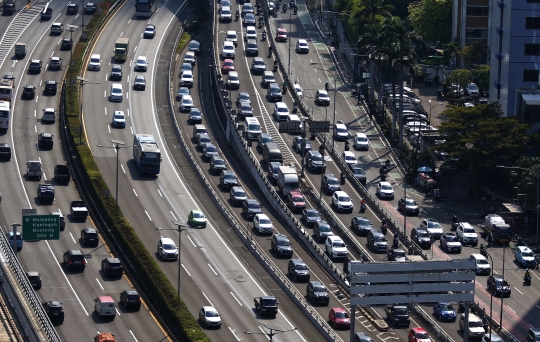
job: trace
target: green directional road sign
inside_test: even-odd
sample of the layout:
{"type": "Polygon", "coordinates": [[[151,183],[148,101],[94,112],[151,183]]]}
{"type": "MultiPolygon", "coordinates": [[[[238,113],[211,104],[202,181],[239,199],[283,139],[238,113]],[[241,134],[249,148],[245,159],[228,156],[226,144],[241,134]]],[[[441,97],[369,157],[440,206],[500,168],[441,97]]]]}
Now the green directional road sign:
{"type": "Polygon", "coordinates": [[[60,217],[57,215],[34,215],[32,216],[23,216],[22,233],[24,240],[60,240],[60,217]]]}

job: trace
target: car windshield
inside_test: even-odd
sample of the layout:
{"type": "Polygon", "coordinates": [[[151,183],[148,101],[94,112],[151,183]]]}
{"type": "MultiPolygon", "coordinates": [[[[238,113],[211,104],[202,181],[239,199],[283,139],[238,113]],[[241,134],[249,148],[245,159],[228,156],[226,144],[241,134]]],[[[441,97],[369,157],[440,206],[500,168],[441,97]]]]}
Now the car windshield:
{"type": "Polygon", "coordinates": [[[358,175],[364,175],[364,173],[363,169],[359,168],[353,168],[353,174],[358,175]]]}
{"type": "Polygon", "coordinates": [[[408,314],[408,310],[405,308],[395,308],[394,311],[395,314],[398,315],[404,315],[408,314]]]}
{"type": "Polygon", "coordinates": [[[276,306],[277,304],[276,299],[261,299],[261,304],[268,306],[276,306]]]}
{"type": "Polygon", "coordinates": [[[182,103],[185,104],[191,104],[192,102],[193,101],[189,98],[184,97],[182,100],[182,103]]]}
{"type": "Polygon", "coordinates": [[[368,220],[370,219],[365,218],[361,217],[363,218],[358,218],[357,220],[359,225],[371,225],[370,221],[368,220]]]}
{"type": "Polygon", "coordinates": [[[415,335],[417,339],[428,339],[429,337],[427,333],[423,332],[417,332],[419,333],[415,333],[417,334],[415,335]]]}
{"type": "Polygon", "coordinates": [[[248,205],[249,208],[257,209],[261,207],[260,206],[258,203],[254,202],[249,202],[248,205]]]}
{"type": "Polygon", "coordinates": [[[304,202],[304,201],[303,197],[293,197],[292,200],[294,202],[304,202]]]}
{"type": "MultiPolygon", "coordinates": [[[[255,43],[248,43],[247,46],[249,48],[257,48],[257,44],[255,43]]],[[[255,63],[258,64],[265,64],[263,63],[255,63]]]]}
{"type": "Polygon", "coordinates": [[[207,146],[206,148],[206,152],[217,152],[217,148],[214,146],[207,146]]]}
{"type": "MultiPolygon", "coordinates": [[[[483,325],[481,321],[469,321],[469,327],[483,327],[483,325]]],[[[427,339],[427,335],[426,333],[426,337],[427,339]]]]}
{"type": "Polygon", "coordinates": [[[377,242],[384,242],[388,240],[382,235],[375,235],[374,237],[374,241],[377,242]]]}
{"type": "Polygon", "coordinates": [[[242,92],[239,96],[239,99],[242,101],[249,101],[250,99],[250,98],[249,94],[243,93],[242,92]]]}
{"type": "Polygon", "coordinates": [[[224,61],[224,66],[230,67],[234,67],[234,63],[229,61],[225,62],[224,61]]]}
{"type": "Polygon", "coordinates": [[[260,220],[259,220],[261,224],[271,224],[271,221],[267,218],[260,218],[260,220]]]}
{"type": "Polygon", "coordinates": [[[289,112],[288,111],[288,109],[284,107],[278,107],[278,112],[285,113],[289,112]]]}
{"type": "Polygon", "coordinates": [[[480,260],[477,260],[477,264],[483,265],[487,265],[489,264],[487,260],[482,259],[478,259],[480,260]]]}
{"type": "Polygon", "coordinates": [[[181,88],[178,90],[178,94],[184,95],[188,95],[189,93],[189,89],[185,88],[181,88]]]}
{"type": "Polygon", "coordinates": [[[112,70],[114,72],[121,72],[121,68],[119,67],[113,67],[112,70]]]}
{"type": "Polygon", "coordinates": [[[339,182],[337,178],[328,178],[327,181],[328,184],[333,185],[339,184],[339,182]]]}
{"type": "Polygon", "coordinates": [[[175,246],[171,244],[164,244],[163,247],[163,249],[167,250],[171,250],[175,249],[175,246]]]}
{"type": "Polygon", "coordinates": [[[278,239],[278,245],[281,246],[291,246],[291,245],[290,241],[284,239],[280,239],[279,241],[278,239]]]}
{"type": "Polygon", "coordinates": [[[347,131],[347,129],[346,128],[338,127],[337,128],[337,132],[340,133],[346,133],[347,131]]]}
{"type": "Polygon", "coordinates": [[[236,176],[233,174],[228,173],[224,175],[224,179],[236,179],[236,176]]]}
{"type": "Polygon", "coordinates": [[[392,186],[387,184],[381,184],[381,189],[384,190],[392,190],[392,186]]]}
{"type": "Polygon", "coordinates": [[[249,103],[242,102],[240,106],[241,110],[245,111],[250,110],[252,110],[251,105],[250,107],[249,103]]]}
{"type": "Polygon", "coordinates": [[[204,215],[202,213],[198,212],[193,212],[193,217],[196,218],[204,218],[204,215]]]}
{"type": "Polygon", "coordinates": [[[430,228],[441,228],[440,224],[438,222],[432,221],[427,221],[427,227],[430,228]]]}
{"type": "Polygon", "coordinates": [[[222,9],[221,13],[226,15],[231,14],[230,10],[226,9],[222,9]]]}
{"type": "Polygon", "coordinates": [[[416,205],[416,202],[412,199],[406,199],[405,201],[407,205],[414,206],[416,205]]]}
{"type": "Polygon", "coordinates": [[[440,306],[440,310],[445,311],[454,311],[454,309],[452,305],[450,304],[441,304],[440,306]]]}
{"type": "Polygon", "coordinates": [[[146,60],[141,58],[137,60],[137,63],[140,64],[145,64],[146,62],[146,60]]]}
{"type": "Polygon", "coordinates": [[[205,136],[207,135],[203,136],[198,140],[202,143],[210,142],[212,140],[208,137],[210,136],[205,136]]]}
{"type": "Polygon", "coordinates": [[[475,233],[475,230],[472,228],[463,228],[463,232],[466,233],[475,233]]]}
{"type": "Polygon", "coordinates": [[[316,154],[312,154],[311,157],[312,160],[315,161],[321,161],[323,160],[322,155],[316,154]]]}
{"type": "Polygon", "coordinates": [[[341,202],[349,202],[350,200],[348,196],[339,196],[338,199],[341,202]]]}
{"type": "Polygon", "coordinates": [[[145,80],[146,79],[142,76],[137,76],[135,80],[137,82],[144,82],[145,80]]]}
{"type": "Polygon", "coordinates": [[[245,16],[246,20],[255,20],[255,18],[253,14],[249,13],[248,12],[245,16]]]}
{"type": "Polygon", "coordinates": [[[453,235],[446,235],[446,241],[449,242],[458,241],[457,237],[453,235]]]}
{"type": "Polygon", "coordinates": [[[234,195],[238,197],[245,197],[246,195],[247,194],[243,191],[239,190],[235,191],[234,190],[234,195]]]}
{"type": "MultiPolygon", "coordinates": [[[[215,159],[217,160],[214,160],[214,165],[223,165],[225,164],[224,160],[219,159],[215,159]]],[[[227,174],[223,177],[227,178],[234,177],[233,175],[227,174]]]]}
{"type": "Polygon", "coordinates": [[[345,247],[345,244],[341,241],[336,241],[334,242],[333,242],[332,246],[335,247],[345,247]]]}
{"type": "Polygon", "coordinates": [[[356,160],[356,157],[355,156],[347,155],[345,156],[346,160],[352,161],[356,160]]]}
{"type": "Polygon", "coordinates": [[[260,125],[256,124],[250,124],[249,126],[248,124],[248,129],[253,131],[256,130],[261,130],[261,129],[260,125]]]}
{"type": "Polygon", "coordinates": [[[347,312],[336,312],[335,315],[336,318],[343,319],[349,318],[349,316],[347,312]]]}
{"type": "Polygon", "coordinates": [[[236,80],[234,81],[239,80],[239,77],[238,76],[234,76],[232,75],[230,76],[229,77],[230,80],[236,80]]]}
{"type": "Polygon", "coordinates": [[[193,75],[186,73],[184,73],[182,77],[182,78],[187,79],[192,79],[193,77],[193,75]]]}
{"type": "Polygon", "coordinates": [[[429,239],[429,234],[427,232],[423,231],[417,231],[417,234],[419,238],[423,238],[428,237],[429,239]]]}
{"type": "Polygon", "coordinates": [[[90,61],[92,63],[99,63],[100,62],[99,58],[91,58],[90,61]]]}
{"type": "Polygon", "coordinates": [[[218,315],[217,311],[206,311],[206,317],[219,317],[219,313],[218,315]]]}
{"type": "Polygon", "coordinates": [[[509,286],[508,282],[505,280],[496,279],[495,281],[498,287],[499,286],[509,286]]]}
{"type": "Polygon", "coordinates": [[[234,33],[229,33],[226,35],[226,39],[237,39],[237,35],[234,33]]]}
{"type": "Polygon", "coordinates": [[[331,228],[329,226],[325,225],[320,225],[319,227],[319,231],[322,232],[330,232],[331,230],[331,228]]]}
{"type": "Polygon", "coordinates": [[[124,119],[124,115],[122,114],[115,114],[114,117],[115,119],[120,120],[124,119]]]}
{"type": "Polygon", "coordinates": [[[310,217],[319,217],[319,213],[316,211],[307,211],[307,216],[310,217]]]}
{"type": "Polygon", "coordinates": [[[324,286],[318,285],[314,285],[313,287],[313,291],[316,292],[326,292],[326,288],[324,286]]]}
{"type": "Polygon", "coordinates": [[[122,90],[118,88],[113,88],[112,91],[114,94],[121,94],[122,92],[122,90]]]}
{"type": "Polygon", "coordinates": [[[522,251],[522,253],[521,253],[523,257],[532,257],[535,255],[530,251],[522,251]]]}

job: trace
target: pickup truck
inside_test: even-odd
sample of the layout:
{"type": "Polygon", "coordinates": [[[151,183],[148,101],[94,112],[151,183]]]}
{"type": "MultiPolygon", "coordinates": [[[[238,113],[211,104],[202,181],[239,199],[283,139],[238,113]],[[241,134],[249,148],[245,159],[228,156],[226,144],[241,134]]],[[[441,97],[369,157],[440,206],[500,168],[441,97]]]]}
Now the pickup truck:
{"type": "Polygon", "coordinates": [[[62,184],[69,184],[70,180],[70,170],[68,165],[58,164],[55,167],[54,172],[54,176],[57,183],[62,184]]]}
{"type": "Polygon", "coordinates": [[[278,305],[279,303],[275,296],[263,296],[254,298],[255,308],[259,315],[264,316],[268,316],[275,317],[278,312],[278,305]]]}
{"type": "Polygon", "coordinates": [[[387,305],[385,309],[387,319],[391,322],[393,326],[402,325],[406,325],[407,327],[410,325],[410,321],[409,312],[407,307],[403,305],[387,305]]]}
{"type": "Polygon", "coordinates": [[[87,218],[88,214],[88,210],[86,206],[84,201],[72,201],[70,206],[70,210],[71,216],[74,220],[85,222],[87,218]]]}
{"type": "Polygon", "coordinates": [[[37,196],[42,204],[52,204],[55,198],[55,191],[52,185],[48,184],[39,184],[37,188],[37,196]]]}

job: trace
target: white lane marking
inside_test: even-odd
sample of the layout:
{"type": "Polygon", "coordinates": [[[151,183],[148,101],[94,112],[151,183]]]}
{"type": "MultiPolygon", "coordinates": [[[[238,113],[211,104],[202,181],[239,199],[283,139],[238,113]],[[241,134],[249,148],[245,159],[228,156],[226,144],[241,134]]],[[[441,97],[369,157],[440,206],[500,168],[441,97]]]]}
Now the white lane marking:
{"type": "Polygon", "coordinates": [[[271,339],[267,336],[267,332],[265,332],[261,326],[258,326],[259,330],[261,330],[261,331],[268,341],[269,340],[271,339]]]}
{"type": "Polygon", "coordinates": [[[126,174],[126,172],[122,164],[120,164],[120,165],[122,169],[124,174],[126,174]]]}
{"type": "Polygon", "coordinates": [[[105,115],[107,115],[107,107],[104,108],[105,115]]]}
{"type": "Polygon", "coordinates": [[[176,217],[172,211],[170,211],[171,214],[173,218],[173,220],[178,221],[177,217],[176,217]]]}
{"type": "Polygon", "coordinates": [[[37,117],[37,112],[38,111],[34,110],[34,117],[37,117]]]}
{"type": "Polygon", "coordinates": [[[99,278],[95,278],[97,282],[101,289],[101,290],[105,290],[104,289],[99,280],[97,279],[99,278]]]}
{"type": "Polygon", "coordinates": [[[108,75],[106,72],[105,77],[105,83],[108,79],[108,75]]]}
{"type": "Polygon", "coordinates": [[[163,197],[163,196],[160,190],[158,189],[157,188],[158,194],[161,196],[159,197],[163,197]]]}
{"type": "Polygon", "coordinates": [[[237,341],[241,341],[236,335],[232,329],[231,327],[228,327],[230,331],[236,339],[237,341]]]}
{"type": "Polygon", "coordinates": [[[244,306],[243,305],[238,299],[231,291],[230,293],[240,306],[244,306]]]}
{"type": "Polygon", "coordinates": [[[150,221],[152,221],[152,219],[147,211],[145,209],[145,212],[150,221]]]}
{"type": "Polygon", "coordinates": [[[121,315],[117,308],[115,308],[116,311],[118,316],[122,316],[121,315]]]}
{"type": "Polygon", "coordinates": [[[213,306],[212,302],[211,302],[204,292],[202,292],[202,293],[210,305],[211,306],[213,306]]]}
{"type": "Polygon", "coordinates": [[[135,189],[132,189],[136,197],[138,197],[137,192],[136,193],[135,189]]]}
{"type": "Polygon", "coordinates": [[[182,268],[184,268],[185,271],[188,275],[189,276],[191,277],[191,275],[184,265],[185,264],[181,264],[182,268]]]}
{"type": "Polygon", "coordinates": [[[187,235],[187,236],[189,240],[192,244],[195,248],[196,246],[196,245],[193,241],[189,235],[187,235]]]}
{"type": "Polygon", "coordinates": [[[111,133],[111,130],[110,125],[107,125],[109,133],[111,133]]]}
{"type": "Polygon", "coordinates": [[[76,243],[76,241],[74,237],[70,231],[69,233],[74,243],[76,243]]]}
{"type": "Polygon", "coordinates": [[[134,340],[138,342],[138,341],[133,332],[131,331],[133,330],[128,330],[132,336],[134,340]]]}
{"type": "Polygon", "coordinates": [[[38,97],[40,97],[36,95],[36,104],[38,101],[38,97]]]}
{"type": "Polygon", "coordinates": [[[44,180],[47,180],[46,174],[43,172],[43,176],[44,180]]]}
{"type": "Polygon", "coordinates": [[[515,313],[517,312],[510,307],[508,306],[505,306],[513,312],[515,313]]]}
{"type": "Polygon", "coordinates": [[[523,295],[523,294],[520,290],[515,287],[514,288],[515,290],[519,292],[519,293],[523,295]]]}
{"type": "Polygon", "coordinates": [[[35,132],[36,134],[37,132],[37,126],[34,126],[35,132]]]}
{"type": "Polygon", "coordinates": [[[217,273],[212,266],[208,263],[207,265],[209,266],[213,273],[217,276],[218,274],[217,273]]]}
{"type": "Polygon", "coordinates": [[[104,97],[106,97],[106,89],[104,92],[104,97]]]}

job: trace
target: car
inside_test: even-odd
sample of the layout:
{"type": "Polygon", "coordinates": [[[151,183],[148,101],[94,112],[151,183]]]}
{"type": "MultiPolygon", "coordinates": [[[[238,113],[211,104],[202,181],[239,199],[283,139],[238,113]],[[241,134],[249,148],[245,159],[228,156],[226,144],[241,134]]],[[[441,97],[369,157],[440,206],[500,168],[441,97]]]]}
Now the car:
{"type": "Polygon", "coordinates": [[[99,245],[99,236],[95,228],[83,228],[81,231],[81,245],[86,246],[94,246],[94,247],[99,245]]]}
{"type": "MultiPolygon", "coordinates": [[[[482,321],[477,315],[470,313],[468,319],[468,333],[469,339],[473,339],[480,338],[486,334],[482,321]]],[[[459,321],[459,326],[461,331],[467,328],[465,321],[465,314],[462,314],[459,321]]]]}
{"type": "Polygon", "coordinates": [[[56,117],[56,113],[54,109],[55,108],[45,108],[43,111],[43,115],[41,121],[43,123],[55,123],[56,117]]]}
{"type": "Polygon", "coordinates": [[[292,146],[295,151],[295,152],[299,153],[302,152],[302,144],[306,143],[303,149],[304,153],[311,150],[311,141],[310,143],[309,139],[303,138],[299,136],[295,136],[293,139],[293,143],[292,146]]]}
{"type": "Polygon", "coordinates": [[[378,252],[382,252],[386,253],[388,249],[388,243],[386,238],[383,233],[379,230],[378,230],[373,229],[368,232],[368,236],[367,238],[368,244],[374,251],[378,252]]]}
{"type": "Polygon", "coordinates": [[[251,98],[249,93],[247,92],[240,92],[237,96],[237,102],[238,104],[243,103],[241,102],[247,103],[251,105],[251,98]]]}
{"type": "Polygon", "coordinates": [[[278,28],[277,30],[276,41],[279,42],[286,42],[288,38],[287,37],[287,30],[284,28],[278,28]]]}
{"type": "Polygon", "coordinates": [[[246,117],[253,117],[253,109],[250,104],[251,103],[245,102],[240,102],[238,109],[239,114],[245,118],[246,117]]]}
{"type": "Polygon", "coordinates": [[[332,196],[332,203],[337,210],[339,212],[344,211],[348,211],[352,212],[354,210],[353,207],[353,203],[349,196],[348,196],[346,192],[339,190],[341,191],[335,191],[332,196]]]}
{"type": "Polygon", "coordinates": [[[511,287],[507,281],[501,276],[497,274],[492,274],[488,277],[487,284],[487,289],[496,296],[506,296],[510,297],[511,293],[511,287]]]}
{"type": "Polygon", "coordinates": [[[253,73],[263,74],[266,70],[266,65],[264,59],[260,57],[254,57],[251,64],[251,69],[253,73]]]}
{"type": "Polygon", "coordinates": [[[203,148],[202,155],[202,159],[208,161],[210,161],[212,158],[213,157],[218,155],[218,150],[216,146],[214,144],[210,143],[208,144],[206,144],[203,148]]]}
{"type": "Polygon", "coordinates": [[[63,261],[65,265],[68,270],[77,269],[84,270],[87,262],[81,250],[68,250],[64,252],[63,257],[63,261]]]}
{"type": "Polygon", "coordinates": [[[123,74],[122,67],[119,65],[116,64],[112,66],[111,71],[109,77],[110,80],[121,80],[123,74]]]}
{"type": "Polygon", "coordinates": [[[191,95],[183,95],[180,102],[180,110],[183,112],[189,112],[194,105],[193,100],[191,95]]]}
{"type": "Polygon", "coordinates": [[[309,46],[306,40],[304,39],[299,39],[296,44],[296,52],[299,53],[309,53],[309,46]]]}
{"type": "Polygon", "coordinates": [[[180,86],[191,87],[193,86],[194,79],[193,72],[191,71],[186,71],[183,71],[180,78],[180,86]]]}
{"type": "Polygon", "coordinates": [[[353,342],[373,342],[373,340],[370,336],[365,333],[361,332],[356,332],[354,335],[353,342]]]}
{"type": "Polygon", "coordinates": [[[122,303],[124,307],[124,309],[132,309],[136,311],[140,310],[141,306],[141,298],[138,292],[134,290],[125,290],[120,293],[120,303],[122,303]]]}
{"type": "Polygon", "coordinates": [[[71,50],[73,45],[73,40],[69,38],[63,38],[62,41],[61,46],[61,50],[71,50]]]}
{"type": "Polygon", "coordinates": [[[190,63],[183,62],[180,68],[180,76],[185,71],[193,71],[193,65],[190,63]]]}
{"type": "Polygon", "coordinates": [[[310,227],[314,226],[316,222],[321,220],[321,214],[316,210],[318,209],[305,209],[303,210],[302,211],[302,218],[304,221],[306,225],[306,227],[310,227]]]}
{"type": "Polygon", "coordinates": [[[190,112],[188,118],[188,123],[191,124],[195,124],[202,123],[202,114],[200,110],[196,107],[192,107],[191,109],[190,107],[190,112]]]}
{"type": "Polygon", "coordinates": [[[222,170],[220,176],[220,185],[222,189],[227,190],[234,186],[238,186],[238,181],[237,177],[233,171],[229,170],[222,170]]]}
{"type": "Polygon", "coordinates": [[[52,150],[52,149],[54,145],[53,135],[50,133],[39,133],[38,138],[38,148],[41,150],[52,150]]]}
{"type": "Polygon", "coordinates": [[[436,239],[440,239],[440,238],[443,233],[444,232],[442,227],[438,222],[437,220],[430,218],[426,218],[421,221],[420,227],[426,229],[432,238],[436,240],[436,239]]]}
{"type": "Polygon", "coordinates": [[[64,29],[64,24],[57,22],[56,22],[51,25],[50,30],[51,35],[59,35],[63,33],[64,29]]]}
{"type": "Polygon", "coordinates": [[[44,94],[51,95],[53,96],[56,95],[58,87],[58,82],[57,82],[53,80],[48,80],[44,82],[44,94]]]}
{"type": "Polygon", "coordinates": [[[101,270],[104,274],[104,275],[108,277],[113,276],[117,276],[122,277],[124,271],[124,267],[120,259],[118,258],[109,257],[103,259],[101,265],[101,270]]]}
{"type": "Polygon", "coordinates": [[[419,327],[415,327],[410,329],[408,336],[408,341],[411,342],[430,342],[432,341],[429,337],[428,333],[423,328],[419,327]]]}
{"type": "Polygon", "coordinates": [[[365,172],[362,167],[358,164],[349,164],[349,168],[350,168],[353,175],[356,179],[358,179],[361,184],[366,185],[367,181],[367,178],[365,172]]]}
{"type": "Polygon", "coordinates": [[[235,30],[229,30],[231,31],[227,31],[225,35],[225,41],[230,42],[232,43],[233,49],[233,51],[235,46],[236,48],[238,40],[237,33],[235,30]]]}
{"type": "Polygon", "coordinates": [[[40,73],[42,68],[42,61],[38,59],[32,59],[29,64],[29,72],[34,73],[40,73]]]}
{"type": "Polygon", "coordinates": [[[347,257],[349,253],[347,248],[345,244],[342,239],[338,236],[328,236],[325,242],[325,248],[327,253],[333,258],[345,258],[347,257]]]}
{"type": "Polygon", "coordinates": [[[269,217],[265,214],[259,213],[261,214],[256,214],[253,218],[253,228],[260,234],[272,234],[273,232],[273,224],[269,217]]]}
{"type": "Polygon", "coordinates": [[[295,83],[293,86],[293,88],[298,98],[303,99],[303,90],[299,84],[295,83]]]}
{"type": "Polygon", "coordinates": [[[8,161],[12,160],[11,159],[12,154],[11,147],[8,143],[0,143],[0,160],[8,161]]]}
{"type": "Polygon", "coordinates": [[[246,50],[246,55],[252,55],[257,56],[259,52],[259,51],[256,39],[247,39],[246,43],[245,52],[246,50]]]}
{"type": "Polygon", "coordinates": [[[249,13],[253,14],[254,13],[254,9],[252,4],[248,3],[244,3],[242,7],[242,14],[244,15],[249,13]]]}
{"type": "Polygon", "coordinates": [[[240,204],[246,199],[247,199],[247,194],[245,190],[240,186],[233,186],[230,190],[229,194],[229,198],[231,202],[234,206],[236,206],[240,204]]]}
{"type": "Polygon", "coordinates": [[[197,56],[201,51],[201,45],[200,41],[196,40],[191,40],[188,45],[188,51],[194,52],[197,56]]]}
{"type": "Polygon", "coordinates": [[[475,265],[475,272],[477,275],[482,274],[491,274],[491,266],[488,261],[483,255],[475,253],[474,253],[470,255],[469,259],[470,261],[474,261],[475,265]]]}
{"type": "Polygon", "coordinates": [[[36,87],[32,85],[28,85],[28,84],[24,86],[23,89],[22,97],[26,99],[33,99],[35,96],[35,91],[36,87]]]}
{"type": "Polygon", "coordinates": [[[394,198],[394,190],[392,186],[389,182],[383,181],[385,182],[379,182],[377,185],[377,194],[381,199],[386,198],[393,200],[394,198]]]}
{"type": "Polygon", "coordinates": [[[362,216],[356,216],[351,219],[351,226],[352,230],[356,232],[359,235],[363,236],[367,236],[370,231],[374,229],[372,224],[369,219],[369,218],[362,216]]]}
{"type": "Polygon", "coordinates": [[[134,71],[147,71],[148,63],[147,57],[145,56],[138,56],[136,62],[135,61],[134,71]]]}
{"type": "Polygon", "coordinates": [[[284,102],[276,102],[274,106],[274,116],[277,121],[286,120],[289,118],[290,113],[287,106],[284,102]]]}
{"type": "Polygon", "coordinates": [[[308,268],[305,262],[304,262],[300,259],[291,259],[288,263],[288,273],[293,279],[295,281],[301,280],[302,281],[309,281],[310,279],[310,273],[308,268]]]}
{"type": "Polygon", "coordinates": [[[304,197],[300,190],[290,190],[286,197],[286,202],[289,208],[292,212],[297,212],[302,210],[306,208],[306,202],[304,197]]]}
{"type": "Polygon", "coordinates": [[[177,100],[181,100],[182,96],[185,95],[190,95],[190,91],[188,87],[180,87],[178,90],[176,98],[177,100]]]}
{"type": "Polygon", "coordinates": [[[257,29],[254,27],[256,26],[250,26],[246,27],[246,33],[244,36],[244,40],[247,40],[245,41],[252,39],[257,40],[257,29]]]}
{"type": "Polygon", "coordinates": [[[122,102],[123,100],[123,91],[122,84],[118,83],[113,83],[111,86],[110,94],[109,96],[109,100],[115,102],[122,102]]]}
{"type": "Polygon", "coordinates": [[[336,191],[340,191],[341,189],[340,182],[338,178],[333,174],[324,174],[322,180],[322,187],[324,191],[328,194],[332,194],[336,191]]]}
{"type": "Polygon", "coordinates": [[[145,90],[146,84],[145,76],[143,75],[136,75],[134,79],[133,89],[138,90],[145,90]]]}
{"type": "Polygon", "coordinates": [[[515,259],[521,266],[534,269],[536,266],[535,256],[533,252],[529,247],[525,246],[517,246],[514,253],[515,259]]]}
{"type": "Polygon", "coordinates": [[[477,85],[474,83],[469,83],[469,85],[467,87],[467,91],[468,95],[474,95],[479,93],[479,89],[477,85]]]}
{"type": "Polygon", "coordinates": [[[225,160],[219,156],[217,155],[210,160],[210,170],[212,174],[219,174],[222,172],[227,170],[225,160]]]}
{"type": "Polygon", "coordinates": [[[441,321],[456,321],[457,316],[456,315],[456,311],[452,305],[448,303],[444,302],[440,302],[436,304],[435,304],[433,308],[433,315],[439,319],[441,321]]]}
{"type": "Polygon", "coordinates": [[[342,120],[338,120],[336,123],[334,131],[334,136],[335,140],[342,141],[348,140],[349,134],[347,127],[343,122],[342,120]]]}
{"type": "Polygon", "coordinates": [[[200,309],[199,314],[199,319],[202,324],[207,328],[214,327],[220,329],[222,324],[221,317],[217,310],[212,306],[204,306],[200,309]]]}
{"type": "Polygon", "coordinates": [[[88,63],[88,70],[100,71],[102,63],[101,55],[99,54],[92,54],[88,63]]]}
{"type": "Polygon", "coordinates": [[[431,237],[427,230],[424,229],[420,227],[416,227],[412,229],[411,230],[411,240],[417,244],[420,248],[425,249],[430,249],[431,247],[431,241],[432,243],[431,237]]]}
{"type": "Polygon", "coordinates": [[[89,2],[85,5],[85,14],[92,14],[96,12],[97,12],[97,4],[89,2]]]}
{"type": "Polygon", "coordinates": [[[250,199],[246,198],[243,202],[242,207],[242,211],[244,214],[248,219],[252,219],[256,214],[262,213],[262,207],[260,203],[256,200],[254,199],[250,199]]]}
{"type": "Polygon", "coordinates": [[[197,209],[192,209],[188,215],[188,222],[191,227],[199,227],[206,228],[207,223],[207,219],[202,211],[201,211],[197,209]]]}
{"type": "Polygon", "coordinates": [[[324,243],[329,236],[333,236],[334,235],[329,224],[325,221],[320,220],[322,221],[317,221],[314,226],[314,236],[316,240],[320,243],[324,243]]]}
{"type": "Polygon", "coordinates": [[[125,128],[126,124],[126,119],[123,111],[114,111],[112,122],[112,127],[116,127],[125,128]]]}
{"type": "Polygon", "coordinates": [[[445,249],[444,250],[448,253],[453,252],[457,253],[461,253],[462,249],[462,246],[458,238],[455,234],[451,233],[445,233],[441,235],[440,240],[440,247],[445,249]]]}
{"type": "Polygon", "coordinates": [[[315,100],[316,104],[318,104],[326,106],[330,105],[330,99],[329,95],[327,91],[322,89],[318,89],[320,90],[317,90],[315,96],[315,100]]]}
{"type": "Polygon", "coordinates": [[[197,134],[196,140],[197,146],[201,151],[206,145],[206,144],[210,144],[212,143],[210,137],[208,136],[209,135],[205,133],[203,134],[197,134]]]}
{"type": "Polygon", "coordinates": [[[79,10],[79,5],[74,3],[69,3],[67,7],[67,14],[77,14],[79,10]]]}
{"type": "Polygon", "coordinates": [[[409,198],[403,197],[399,199],[398,204],[398,209],[402,211],[405,215],[409,214],[418,216],[419,214],[419,207],[416,202],[415,203],[414,199],[409,198]]]}
{"type": "Polygon", "coordinates": [[[349,329],[350,327],[350,318],[348,313],[345,309],[341,308],[332,308],[329,313],[329,323],[335,328],[333,329],[342,328],[349,329]]]}
{"type": "Polygon", "coordinates": [[[478,235],[473,227],[467,222],[459,222],[456,229],[456,234],[460,240],[463,246],[464,245],[471,245],[475,247],[478,245],[478,235]]]}
{"type": "Polygon", "coordinates": [[[30,271],[26,272],[27,279],[28,279],[31,285],[34,290],[38,290],[41,289],[42,285],[42,281],[39,273],[35,271],[30,271]]]}
{"type": "Polygon", "coordinates": [[[353,165],[358,163],[357,159],[353,152],[351,151],[344,151],[342,154],[342,158],[346,165],[353,165]]]}
{"type": "Polygon", "coordinates": [[[143,35],[144,38],[154,38],[156,34],[156,30],[155,25],[151,24],[149,24],[145,27],[143,35]]]}
{"type": "Polygon", "coordinates": [[[258,138],[258,142],[257,149],[261,154],[263,150],[263,149],[266,144],[266,143],[273,142],[273,140],[270,134],[268,133],[261,133],[258,138]]]}
{"type": "Polygon", "coordinates": [[[157,250],[160,257],[164,260],[171,260],[175,261],[178,260],[179,256],[178,247],[177,247],[172,239],[161,236],[158,242],[157,250]]]}
{"type": "Polygon", "coordinates": [[[245,26],[247,26],[252,25],[250,26],[256,25],[256,19],[253,13],[246,13],[244,17],[243,24],[245,26]]]}
{"type": "Polygon", "coordinates": [[[306,289],[306,294],[310,301],[314,304],[318,304],[329,305],[329,294],[327,289],[324,284],[320,281],[312,280],[307,283],[306,289]]]}
{"type": "MultiPolygon", "coordinates": [[[[489,333],[486,333],[482,338],[481,342],[504,342],[504,340],[499,336],[493,332],[489,333]]],[[[535,341],[540,341],[540,336],[538,340],[535,341]]],[[[534,341],[536,340],[532,340],[530,341],[534,341]]],[[[529,342],[529,339],[528,340],[529,342]]]]}
{"type": "Polygon", "coordinates": [[[288,237],[283,234],[275,234],[272,236],[271,247],[272,249],[277,256],[281,256],[292,257],[293,253],[293,250],[292,245],[288,237]]]}
{"type": "Polygon", "coordinates": [[[527,334],[527,341],[532,342],[540,341],[540,328],[530,327],[527,334]]]}
{"type": "Polygon", "coordinates": [[[232,59],[225,59],[222,64],[221,70],[222,72],[222,74],[228,74],[229,71],[235,71],[235,67],[234,62],[232,59]]]}
{"type": "MultiPolygon", "coordinates": [[[[269,85],[273,83],[277,83],[276,79],[272,71],[265,71],[263,74],[261,83],[263,87],[264,88],[268,88],[269,85]]],[[[276,95],[275,99],[277,97],[276,95]]],[[[279,89],[279,86],[278,87],[279,89]]]]}
{"type": "Polygon", "coordinates": [[[47,301],[42,304],[45,312],[53,324],[62,324],[64,320],[64,311],[62,305],[62,303],[58,301],[47,301]]]}
{"type": "Polygon", "coordinates": [[[310,145],[310,150],[308,150],[306,156],[306,160],[305,162],[307,167],[308,167],[313,171],[321,171],[325,168],[325,164],[324,159],[321,153],[317,151],[311,150],[311,146],[310,145]]]}
{"type": "Polygon", "coordinates": [[[219,15],[220,21],[225,22],[230,22],[232,21],[232,17],[231,8],[226,6],[224,6],[219,9],[219,15]]]}
{"type": "Polygon", "coordinates": [[[230,71],[228,76],[226,84],[229,89],[239,89],[240,87],[240,79],[237,71],[230,71]]]}

